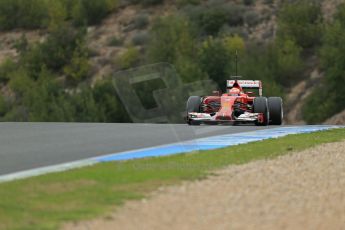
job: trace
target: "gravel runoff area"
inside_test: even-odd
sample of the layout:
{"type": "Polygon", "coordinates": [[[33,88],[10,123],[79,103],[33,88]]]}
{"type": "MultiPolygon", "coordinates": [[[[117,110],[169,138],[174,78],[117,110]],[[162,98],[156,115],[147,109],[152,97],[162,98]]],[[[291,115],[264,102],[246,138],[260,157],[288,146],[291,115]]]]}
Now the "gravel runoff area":
{"type": "Polygon", "coordinates": [[[275,159],[258,161],[243,165],[233,166],[217,171],[206,179],[193,182],[187,182],[174,186],[162,188],[152,194],[146,199],[139,201],[131,201],[109,216],[90,221],[68,224],[63,229],[119,229],[123,230],[130,229],[174,229],[178,230],[191,229],[311,229],[345,229],[345,141],[336,143],[325,144],[308,150],[283,156],[275,159]]]}

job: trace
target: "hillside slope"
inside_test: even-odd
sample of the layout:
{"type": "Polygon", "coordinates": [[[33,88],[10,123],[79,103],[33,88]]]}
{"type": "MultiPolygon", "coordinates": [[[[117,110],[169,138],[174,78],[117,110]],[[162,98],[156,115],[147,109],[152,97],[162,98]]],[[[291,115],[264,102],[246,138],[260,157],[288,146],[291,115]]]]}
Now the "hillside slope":
{"type": "MultiPolygon", "coordinates": [[[[85,83],[93,87],[99,82],[106,80],[114,73],[121,70],[154,62],[167,61],[175,65],[184,80],[191,81],[187,76],[207,75],[213,80],[220,84],[233,72],[231,65],[232,59],[218,52],[219,58],[226,66],[203,66],[202,62],[210,63],[209,59],[215,51],[221,40],[228,41],[230,49],[242,49],[237,40],[231,38],[238,35],[245,43],[246,49],[239,71],[248,78],[261,78],[266,84],[268,94],[285,94],[285,101],[286,123],[304,123],[302,111],[305,102],[322,80],[324,74],[317,56],[316,48],[301,48],[296,44],[289,44],[291,38],[285,38],[279,30],[279,25],[283,25],[280,30],[286,26],[282,20],[278,18],[283,5],[281,1],[269,1],[265,0],[253,1],[230,0],[212,1],[166,1],[156,4],[135,4],[131,3],[121,4],[99,23],[87,26],[86,32],[85,45],[88,50],[88,64],[83,60],[73,62],[64,67],[53,71],[59,80],[65,82],[63,87],[75,92],[70,89],[85,83]],[[163,33],[163,29],[159,29],[159,18],[172,17],[172,28],[175,18],[184,17],[197,26],[190,35],[197,47],[192,48],[200,51],[183,54],[182,47],[174,54],[177,58],[164,57],[164,53],[172,55],[170,50],[161,49],[156,41],[158,37],[154,37],[156,32],[163,33]],[[69,75],[79,78],[77,82],[70,85],[69,75]],[[207,44],[215,48],[209,49],[204,49],[201,44],[207,44]],[[252,46],[259,47],[268,47],[264,52],[252,46]],[[155,48],[160,49],[163,54],[153,53],[155,48]],[[269,48],[271,43],[277,43],[273,47],[269,48]],[[260,58],[260,54],[268,57],[260,58]],[[80,75],[72,73],[76,70],[80,75]],[[273,60],[278,62],[272,65],[273,60]],[[298,55],[302,56],[300,61],[298,55]]],[[[36,30],[23,30],[18,28],[13,31],[1,31],[0,36],[0,62],[5,63],[11,60],[22,62],[20,47],[23,41],[31,46],[38,43],[45,43],[49,38],[51,29],[47,28],[36,30]]],[[[338,5],[344,1],[339,0],[323,1],[321,11],[326,22],[332,21],[338,5]]],[[[2,84],[2,90],[6,103],[11,103],[16,100],[13,96],[13,88],[7,78],[2,84]]],[[[14,120],[18,115],[4,119],[14,120]]],[[[180,33],[177,29],[174,33],[180,33]]],[[[7,105],[8,109],[13,105],[7,105]]]]}

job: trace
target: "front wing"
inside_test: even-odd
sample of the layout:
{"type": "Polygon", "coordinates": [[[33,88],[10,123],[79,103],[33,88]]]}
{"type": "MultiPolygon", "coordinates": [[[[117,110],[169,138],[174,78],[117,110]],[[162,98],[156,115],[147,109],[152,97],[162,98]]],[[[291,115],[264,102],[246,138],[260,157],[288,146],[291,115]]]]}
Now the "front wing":
{"type": "Polygon", "coordinates": [[[237,117],[234,118],[229,120],[229,119],[226,120],[218,118],[217,114],[212,115],[207,113],[200,113],[190,112],[192,113],[188,113],[188,117],[187,119],[189,120],[207,123],[225,123],[230,122],[228,123],[240,122],[244,122],[242,123],[249,122],[255,122],[260,121],[263,114],[259,113],[252,113],[246,112],[237,117]]]}

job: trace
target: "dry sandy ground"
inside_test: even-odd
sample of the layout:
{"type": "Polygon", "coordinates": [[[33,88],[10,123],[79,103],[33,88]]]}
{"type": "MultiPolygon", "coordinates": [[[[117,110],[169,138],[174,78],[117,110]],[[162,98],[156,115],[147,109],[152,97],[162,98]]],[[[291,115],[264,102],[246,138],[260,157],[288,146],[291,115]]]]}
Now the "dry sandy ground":
{"type": "Polygon", "coordinates": [[[324,123],[325,124],[343,125],[345,125],[345,110],[343,110],[343,111],[326,120],[324,123]]]}
{"type": "Polygon", "coordinates": [[[312,149],[278,158],[273,160],[259,161],[239,166],[232,166],[218,172],[213,176],[201,181],[183,183],[182,185],[163,188],[153,194],[149,199],[130,202],[110,217],[98,219],[92,221],[68,225],[63,228],[68,229],[119,229],[123,230],[130,229],[174,229],[178,230],[189,229],[311,229],[345,229],[345,142],[322,145],[312,149]]]}

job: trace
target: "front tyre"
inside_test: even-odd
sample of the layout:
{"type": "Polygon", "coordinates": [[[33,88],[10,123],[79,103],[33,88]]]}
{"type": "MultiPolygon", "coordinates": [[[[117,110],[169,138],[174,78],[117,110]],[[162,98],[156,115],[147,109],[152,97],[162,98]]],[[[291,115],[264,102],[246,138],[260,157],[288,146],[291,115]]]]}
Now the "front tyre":
{"type": "Polygon", "coordinates": [[[186,105],[187,119],[187,124],[192,125],[200,125],[200,122],[191,120],[189,119],[188,114],[189,113],[193,112],[198,113],[200,112],[200,108],[202,99],[200,96],[190,96],[188,100],[186,105]]]}
{"type": "Polygon", "coordinates": [[[282,98],[278,97],[269,97],[268,99],[268,103],[270,118],[270,125],[281,125],[283,121],[283,102],[282,98]]]}
{"type": "Polygon", "coordinates": [[[255,122],[256,125],[261,126],[267,126],[269,123],[269,119],[270,113],[269,115],[268,101],[266,97],[258,97],[254,99],[253,108],[254,106],[253,111],[255,113],[262,113],[263,115],[263,123],[255,122]]]}

